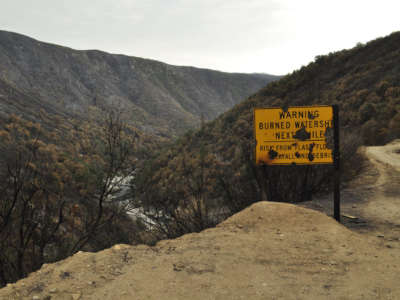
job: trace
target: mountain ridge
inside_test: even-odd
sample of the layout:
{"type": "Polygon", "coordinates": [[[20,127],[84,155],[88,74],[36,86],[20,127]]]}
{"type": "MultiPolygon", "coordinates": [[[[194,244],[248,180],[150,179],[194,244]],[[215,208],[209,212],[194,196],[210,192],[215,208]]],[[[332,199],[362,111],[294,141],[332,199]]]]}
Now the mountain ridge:
{"type": "Polygon", "coordinates": [[[144,131],[169,136],[176,136],[200,123],[200,119],[211,120],[263,86],[278,77],[270,75],[230,73],[192,67],[175,66],[152,60],[118,54],[111,54],[97,50],[78,50],[42,42],[11,32],[0,31],[0,79],[5,80],[19,90],[42,101],[48,107],[69,111],[75,114],[82,113],[89,105],[100,106],[118,105],[130,111],[130,117],[137,127],[144,131]]]}

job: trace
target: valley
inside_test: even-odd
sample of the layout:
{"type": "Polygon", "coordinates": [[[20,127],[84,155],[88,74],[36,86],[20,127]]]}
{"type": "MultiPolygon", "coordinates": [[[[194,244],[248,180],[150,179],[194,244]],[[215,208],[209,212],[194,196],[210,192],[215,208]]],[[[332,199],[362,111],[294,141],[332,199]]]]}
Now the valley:
{"type": "Polygon", "coordinates": [[[109,249],[96,253],[79,252],[66,260],[53,264],[47,264],[27,278],[0,290],[0,299],[82,299],[158,299],[162,298],[175,299],[244,299],[276,299],[397,299],[400,295],[400,290],[397,283],[400,266],[399,222],[400,204],[397,187],[400,170],[394,167],[400,160],[396,151],[400,146],[398,141],[387,146],[366,148],[364,152],[368,159],[367,165],[360,176],[343,193],[342,225],[324,214],[302,206],[312,206],[321,210],[326,209],[330,215],[329,199],[314,199],[311,203],[298,206],[282,203],[260,202],[251,206],[211,229],[198,233],[187,234],[177,239],[161,241],[154,247],[143,246],[116,245],[109,249]],[[389,162],[377,159],[382,153],[393,156],[389,162]]]}
{"type": "MultiPolygon", "coordinates": [[[[400,31],[353,48],[315,57],[315,61],[283,77],[264,74],[235,74],[190,67],[174,66],[148,59],[106,53],[98,50],[75,50],[45,43],[15,33],[0,31],[0,269],[0,299],[281,299],[400,299],[398,276],[400,265],[400,51],[400,31]],[[332,167],[318,165],[256,166],[253,149],[258,145],[253,134],[254,110],[261,107],[285,108],[336,105],[340,114],[342,205],[341,224],[332,219],[332,167]]],[[[278,120],[258,122],[258,128],[277,129],[274,138],[284,141],[295,136],[325,140],[331,124],[312,120],[321,112],[299,109],[291,113],[282,113],[278,120]],[[308,120],[295,123],[291,118],[300,117],[308,120]]],[[[307,147],[296,145],[304,156],[320,144],[307,147]]],[[[266,145],[261,151],[278,152],[266,145]]],[[[286,151],[290,145],[281,145],[278,151],[286,151]]]]}

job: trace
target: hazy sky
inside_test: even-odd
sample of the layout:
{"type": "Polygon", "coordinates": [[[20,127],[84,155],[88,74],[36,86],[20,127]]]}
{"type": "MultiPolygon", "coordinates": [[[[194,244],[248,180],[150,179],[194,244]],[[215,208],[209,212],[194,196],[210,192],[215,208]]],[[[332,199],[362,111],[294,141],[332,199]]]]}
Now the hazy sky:
{"type": "Polygon", "coordinates": [[[279,75],[289,73],[312,61],[315,56],[355,46],[359,42],[365,42],[400,30],[400,0],[365,0],[361,1],[341,0],[203,0],[1,0],[0,9],[0,30],[7,30],[27,35],[42,41],[58,44],[77,49],[97,49],[113,53],[117,53],[154,59],[177,65],[189,65],[231,72],[261,72],[279,75]]]}

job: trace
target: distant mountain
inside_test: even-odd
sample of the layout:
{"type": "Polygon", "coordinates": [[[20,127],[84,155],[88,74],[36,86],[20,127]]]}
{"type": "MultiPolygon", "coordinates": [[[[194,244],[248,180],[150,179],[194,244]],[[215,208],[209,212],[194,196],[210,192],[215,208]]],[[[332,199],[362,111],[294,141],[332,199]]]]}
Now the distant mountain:
{"type": "Polygon", "coordinates": [[[74,115],[82,114],[88,106],[106,107],[110,105],[117,105],[129,111],[131,120],[137,127],[146,132],[168,137],[175,136],[197,125],[202,117],[206,120],[211,120],[273,80],[280,77],[264,74],[243,74],[227,73],[191,67],[180,67],[142,58],[110,54],[95,50],[79,51],[64,47],[44,43],[22,35],[0,30],[0,78],[3,89],[0,100],[1,112],[12,111],[23,115],[30,114],[27,110],[41,107],[45,110],[74,115]],[[25,97],[16,97],[20,103],[10,102],[13,93],[19,93],[25,97]],[[6,90],[13,91],[10,95],[6,90]]]}

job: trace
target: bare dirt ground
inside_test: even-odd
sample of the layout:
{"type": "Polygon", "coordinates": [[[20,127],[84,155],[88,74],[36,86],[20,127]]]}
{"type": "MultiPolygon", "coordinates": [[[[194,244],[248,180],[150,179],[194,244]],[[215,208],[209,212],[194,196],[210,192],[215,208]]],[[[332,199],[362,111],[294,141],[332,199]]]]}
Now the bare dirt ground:
{"type": "Polygon", "coordinates": [[[394,143],[384,147],[369,147],[364,150],[370,160],[361,176],[342,192],[342,212],[343,226],[324,213],[331,214],[332,197],[321,198],[305,205],[322,211],[281,203],[259,202],[230,218],[216,227],[197,234],[189,234],[174,240],[161,241],[155,247],[119,245],[98,253],[79,253],[63,261],[43,266],[40,270],[23,279],[0,290],[0,299],[400,299],[400,201],[398,195],[400,184],[399,155],[400,143],[394,143]]]}

